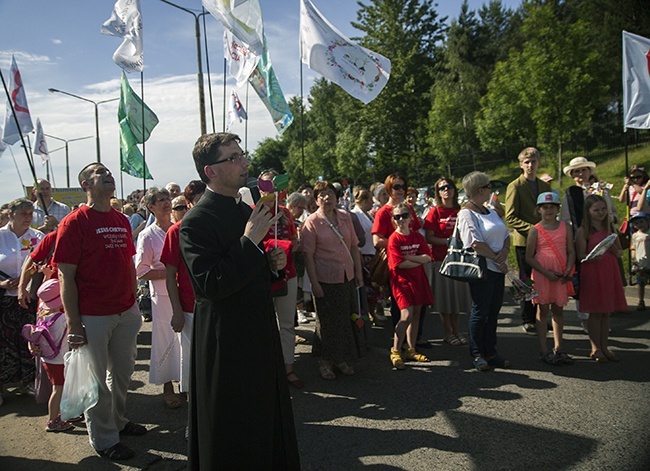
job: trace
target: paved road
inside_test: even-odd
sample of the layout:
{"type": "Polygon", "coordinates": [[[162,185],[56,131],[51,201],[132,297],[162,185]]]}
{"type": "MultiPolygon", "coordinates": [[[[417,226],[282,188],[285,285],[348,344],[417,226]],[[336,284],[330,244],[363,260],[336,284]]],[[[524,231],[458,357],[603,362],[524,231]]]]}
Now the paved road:
{"type": "MultiPolygon", "coordinates": [[[[512,368],[483,373],[472,370],[467,347],[452,347],[441,342],[442,330],[435,316],[428,316],[425,333],[434,341],[426,352],[434,361],[393,372],[388,359],[390,331],[375,326],[370,335],[371,351],[358,363],[358,375],[329,382],[320,379],[308,345],[298,345],[296,367],[307,386],[301,391],[292,390],[302,464],[304,470],[344,470],[366,468],[381,470],[615,470],[638,471],[650,469],[650,334],[650,311],[619,313],[612,318],[611,348],[621,356],[621,363],[598,364],[588,359],[589,345],[577,322],[573,302],[566,311],[566,350],[578,360],[573,366],[551,367],[538,360],[536,338],[522,333],[513,303],[506,301],[499,324],[499,350],[513,362],[512,368]]],[[[5,403],[0,409],[0,470],[69,469],[71,464],[93,471],[124,469],[178,470],[186,468],[184,430],[187,405],[175,410],[164,409],[160,388],[147,384],[151,324],[146,324],[139,336],[139,354],[129,399],[129,415],[132,420],[146,424],[151,430],[145,437],[126,437],[125,442],[139,454],[124,466],[105,461],[92,452],[83,427],[70,434],[44,433],[46,406],[35,404],[31,398],[5,393],[5,403]]],[[[311,340],[313,324],[299,327],[299,333],[311,340]]],[[[634,291],[628,287],[628,301],[635,306],[634,291]]],[[[241,349],[247,347],[244,335],[241,349]]]]}

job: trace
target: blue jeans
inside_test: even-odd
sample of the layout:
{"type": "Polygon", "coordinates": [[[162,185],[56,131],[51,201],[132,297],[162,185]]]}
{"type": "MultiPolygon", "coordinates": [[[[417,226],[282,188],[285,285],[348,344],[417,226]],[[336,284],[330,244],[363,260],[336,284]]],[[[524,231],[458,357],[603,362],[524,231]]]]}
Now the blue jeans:
{"type": "Polygon", "coordinates": [[[472,357],[491,357],[497,354],[496,347],[497,340],[496,335],[498,315],[503,302],[505,274],[487,270],[486,279],[480,282],[470,282],[469,284],[472,300],[472,307],[469,319],[469,339],[470,353],[472,357]]]}

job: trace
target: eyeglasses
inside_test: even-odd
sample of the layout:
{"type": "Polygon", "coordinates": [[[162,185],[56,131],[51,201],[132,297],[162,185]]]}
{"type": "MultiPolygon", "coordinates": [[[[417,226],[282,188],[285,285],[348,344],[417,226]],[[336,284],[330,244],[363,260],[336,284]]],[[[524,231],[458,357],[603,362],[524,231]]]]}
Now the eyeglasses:
{"type": "Polygon", "coordinates": [[[406,185],[399,184],[395,184],[397,185],[393,185],[392,188],[393,190],[404,191],[408,188],[407,187],[406,185]]]}
{"type": "Polygon", "coordinates": [[[163,202],[168,203],[166,202],[171,202],[171,198],[167,197],[161,197],[163,198],[156,199],[155,203],[163,202]]]}
{"type": "Polygon", "coordinates": [[[440,191],[450,190],[454,188],[450,185],[444,185],[442,186],[441,186],[437,189],[440,191]]]}
{"type": "Polygon", "coordinates": [[[188,209],[189,208],[185,205],[184,205],[173,206],[172,210],[177,211],[183,211],[188,209]]]}
{"type": "Polygon", "coordinates": [[[393,219],[397,221],[401,220],[402,219],[407,219],[411,217],[410,213],[400,213],[402,214],[397,214],[393,215],[393,219]]]}
{"type": "Polygon", "coordinates": [[[245,154],[241,153],[240,154],[234,155],[228,158],[217,161],[210,164],[208,165],[212,165],[221,164],[225,162],[232,162],[239,163],[244,160],[248,160],[247,156],[245,154]]]}
{"type": "Polygon", "coordinates": [[[491,183],[487,183],[489,184],[480,187],[480,189],[487,189],[492,190],[492,185],[491,183]]]}

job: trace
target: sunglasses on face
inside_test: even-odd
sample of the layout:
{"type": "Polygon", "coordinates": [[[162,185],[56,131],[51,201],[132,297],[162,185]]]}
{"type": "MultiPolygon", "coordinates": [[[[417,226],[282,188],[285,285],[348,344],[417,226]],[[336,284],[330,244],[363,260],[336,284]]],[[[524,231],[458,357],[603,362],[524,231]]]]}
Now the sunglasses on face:
{"type": "Polygon", "coordinates": [[[447,184],[447,185],[440,186],[438,189],[440,191],[450,190],[454,188],[452,186],[447,184]]]}
{"type": "Polygon", "coordinates": [[[400,213],[402,214],[397,214],[393,215],[393,219],[397,221],[410,218],[410,213],[400,213]]]}
{"type": "Polygon", "coordinates": [[[397,184],[392,186],[393,190],[404,191],[407,189],[407,185],[397,184]]]}
{"type": "Polygon", "coordinates": [[[635,180],[640,179],[644,178],[643,177],[642,175],[634,175],[630,176],[630,178],[635,180]]]}
{"type": "Polygon", "coordinates": [[[186,210],[189,208],[185,205],[177,205],[179,206],[174,206],[172,209],[175,211],[179,211],[186,210]]]}

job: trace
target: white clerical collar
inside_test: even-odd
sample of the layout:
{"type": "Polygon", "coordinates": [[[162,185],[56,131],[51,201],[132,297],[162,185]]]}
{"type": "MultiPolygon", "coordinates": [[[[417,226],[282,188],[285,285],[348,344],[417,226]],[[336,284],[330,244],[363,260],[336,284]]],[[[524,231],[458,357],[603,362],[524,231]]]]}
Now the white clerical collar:
{"type": "MultiPolygon", "coordinates": [[[[231,197],[234,199],[236,204],[239,204],[241,201],[241,195],[238,193],[236,197],[231,197]]],[[[208,186],[206,186],[206,189],[210,191],[221,196],[227,197],[228,196],[224,195],[218,193],[208,186]]]]}

